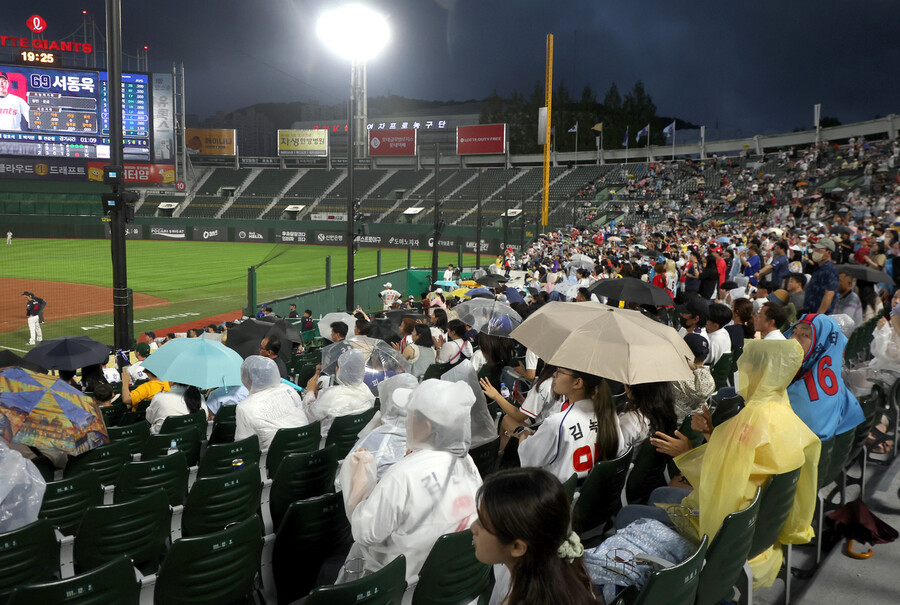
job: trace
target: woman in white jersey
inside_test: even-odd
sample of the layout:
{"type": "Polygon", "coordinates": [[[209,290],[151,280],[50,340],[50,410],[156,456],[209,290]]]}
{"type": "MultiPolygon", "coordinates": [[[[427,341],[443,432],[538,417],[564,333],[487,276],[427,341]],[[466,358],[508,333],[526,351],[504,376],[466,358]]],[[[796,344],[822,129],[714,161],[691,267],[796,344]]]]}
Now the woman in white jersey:
{"type": "Polygon", "coordinates": [[[581,480],[585,477],[596,461],[616,459],[626,449],[619,425],[615,404],[606,380],[600,377],[566,368],[557,368],[553,380],[553,392],[566,397],[569,403],[562,411],[549,416],[531,437],[531,429],[526,429],[520,433],[520,442],[518,450],[521,466],[533,466],[542,467],[564,482],[575,472],[581,480]]]}

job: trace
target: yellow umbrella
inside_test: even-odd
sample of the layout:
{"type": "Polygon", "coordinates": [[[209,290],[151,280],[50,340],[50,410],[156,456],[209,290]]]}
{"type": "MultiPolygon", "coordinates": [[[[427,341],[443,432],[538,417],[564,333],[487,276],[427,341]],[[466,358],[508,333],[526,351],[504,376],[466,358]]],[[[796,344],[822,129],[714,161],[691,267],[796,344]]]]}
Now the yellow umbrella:
{"type": "Polygon", "coordinates": [[[466,299],[471,298],[465,295],[467,291],[471,288],[467,287],[463,287],[458,289],[457,289],[450,293],[453,296],[466,299]]]}
{"type": "Polygon", "coordinates": [[[654,382],[691,379],[693,373],[688,361],[693,359],[693,353],[674,329],[644,316],[636,311],[615,308],[596,302],[571,303],[551,302],[540,308],[511,333],[512,337],[550,364],[592,374],[631,385],[654,382]]]}
{"type": "Polygon", "coordinates": [[[475,287],[479,284],[477,282],[470,279],[470,280],[461,281],[460,284],[462,286],[467,286],[470,288],[475,287]]]}

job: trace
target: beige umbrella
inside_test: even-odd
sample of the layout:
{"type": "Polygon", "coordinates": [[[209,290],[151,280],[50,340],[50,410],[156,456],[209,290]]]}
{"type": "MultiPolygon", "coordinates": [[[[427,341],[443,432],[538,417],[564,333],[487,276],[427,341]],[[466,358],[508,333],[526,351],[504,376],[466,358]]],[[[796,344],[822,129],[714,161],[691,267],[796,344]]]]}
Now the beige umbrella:
{"type": "Polygon", "coordinates": [[[636,311],[614,308],[597,302],[570,303],[552,302],[545,305],[526,319],[511,335],[547,363],[600,376],[630,385],[652,382],[692,379],[692,371],[688,361],[693,359],[693,354],[685,342],[674,329],[657,322],[636,311]]]}

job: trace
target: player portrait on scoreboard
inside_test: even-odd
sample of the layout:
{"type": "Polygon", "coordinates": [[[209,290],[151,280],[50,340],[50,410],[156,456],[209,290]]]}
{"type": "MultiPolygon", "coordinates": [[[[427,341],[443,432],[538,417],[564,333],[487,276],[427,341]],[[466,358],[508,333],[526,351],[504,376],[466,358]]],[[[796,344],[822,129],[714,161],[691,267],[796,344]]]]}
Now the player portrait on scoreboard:
{"type": "Polygon", "coordinates": [[[11,91],[9,76],[4,72],[0,72],[0,130],[9,131],[19,131],[28,130],[30,126],[30,109],[26,101],[22,97],[18,96],[11,91]]]}

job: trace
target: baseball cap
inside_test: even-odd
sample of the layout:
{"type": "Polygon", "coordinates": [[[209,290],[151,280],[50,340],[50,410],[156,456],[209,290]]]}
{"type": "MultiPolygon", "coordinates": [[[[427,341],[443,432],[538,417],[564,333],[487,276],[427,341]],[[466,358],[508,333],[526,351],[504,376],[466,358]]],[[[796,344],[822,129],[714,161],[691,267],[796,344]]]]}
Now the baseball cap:
{"type": "Polygon", "coordinates": [[[834,241],[830,238],[825,237],[819,240],[814,244],[814,248],[829,249],[832,253],[836,249],[834,241]]]}
{"type": "Polygon", "coordinates": [[[8,81],[9,79],[7,74],[3,72],[0,72],[0,78],[5,79],[8,81]]]}
{"type": "Polygon", "coordinates": [[[136,353],[140,354],[141,356],[146,357],[150,355],[150,345],[145,342],[140,342],[136,344],[134,349],[136,353]]]}
{"type": "Polygon", "coordinates": [[[684,339],[688,346],[691,350],[695,358],[706,358],[709,354],[709,344],[707,339],[703,336],[699,334],[692,334],[685,335],[684,339]]]}
{"type": "Polygon", "coordinates": [[[781,306],[785,305],[789,302],[790,296],[789,292],[784,289],[777,289],[767,297],[768,301],[775,303],[781,306]]]}
{"type": "Polygon", "coordinates": [[[392,288],[392,286],[391,282],[388,282],[384,284],[384,287],[388,288],[392,288]]]}
{"type": "Polygon", "coordinates": [[[408,300],[414,300],[414,296],[410,295],[409,297],[408,295],[408,300]]]}
{"type": "Polygon", "coordinates": [[[697,316],[704,315],[708,315],[708,303],[698,296],[693,296],[687,300],[684,304],[678,305],[676,309],[678,313],[684,313],[697,316]]]}

